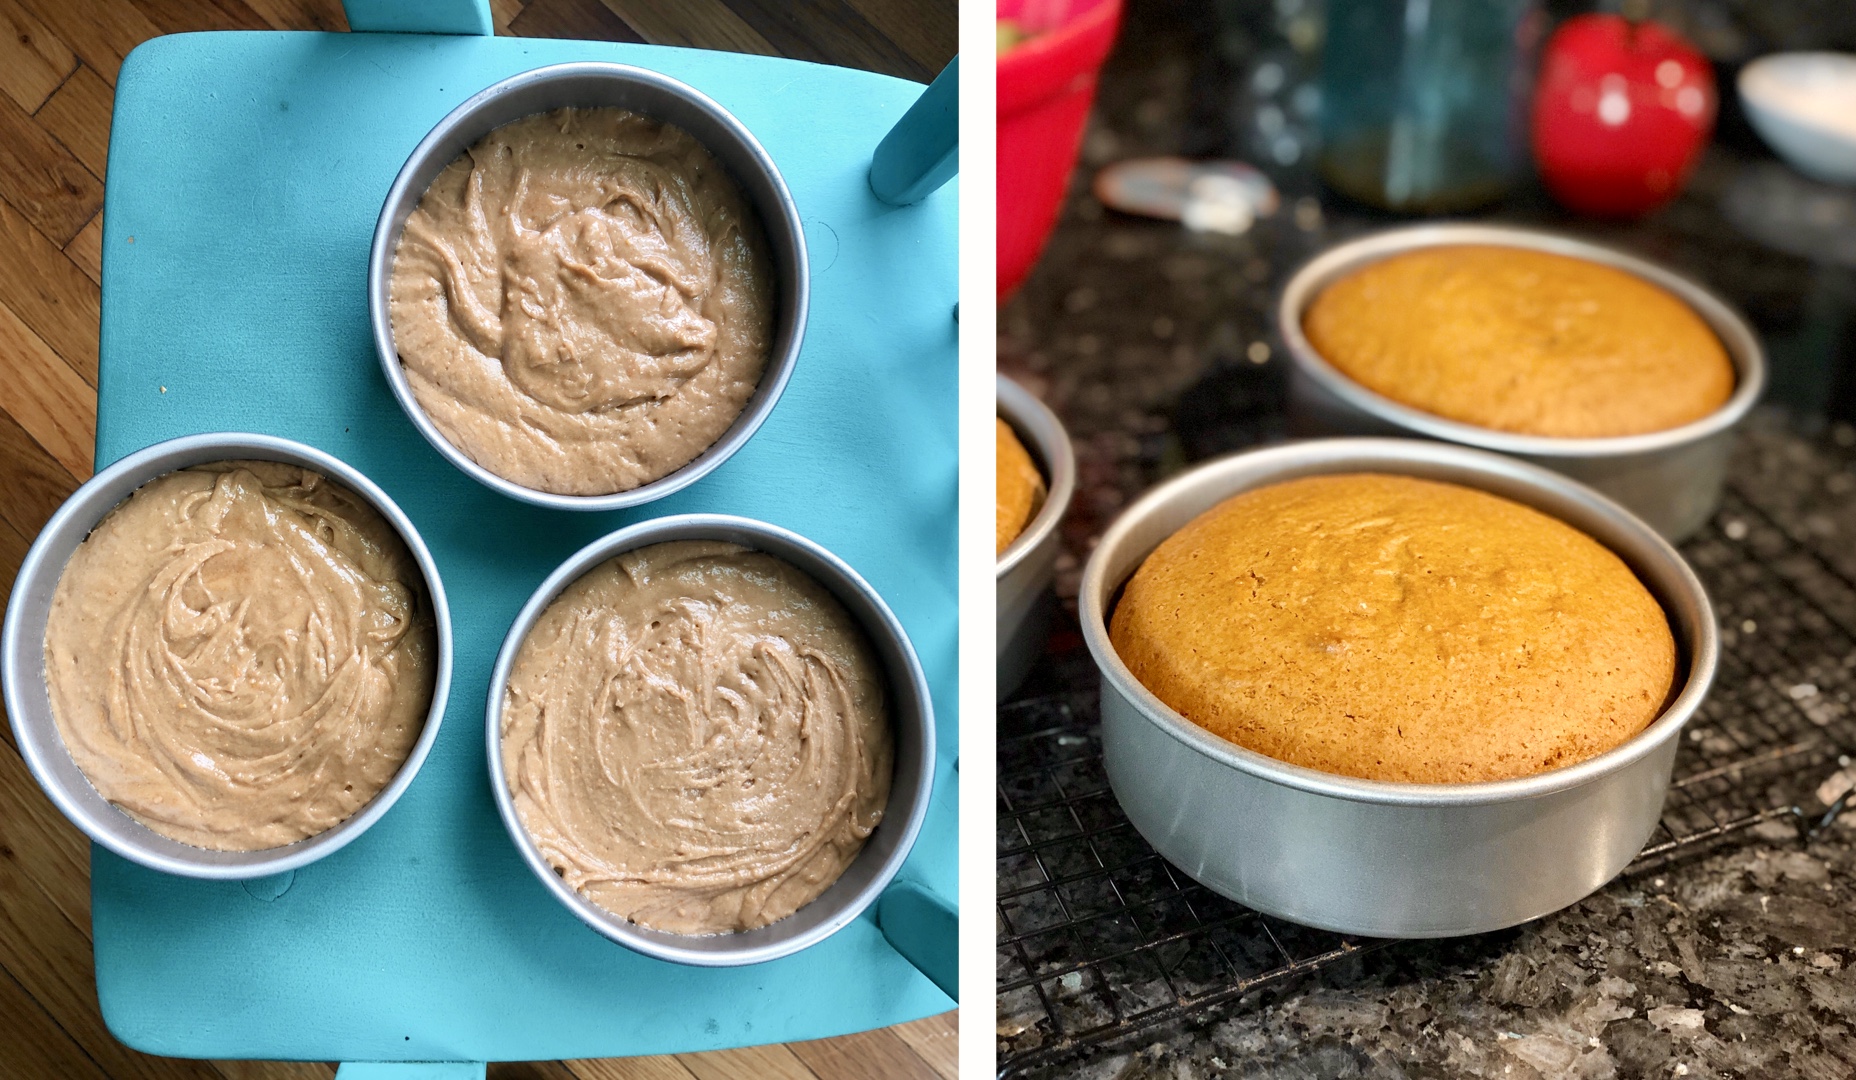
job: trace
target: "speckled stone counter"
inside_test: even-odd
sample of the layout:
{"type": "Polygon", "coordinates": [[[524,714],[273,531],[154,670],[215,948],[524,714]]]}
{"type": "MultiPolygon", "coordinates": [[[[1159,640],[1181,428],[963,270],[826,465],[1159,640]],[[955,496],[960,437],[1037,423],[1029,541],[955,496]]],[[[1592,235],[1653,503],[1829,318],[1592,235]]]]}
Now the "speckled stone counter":
{"type": "MultiPolygon", "coordinates": [[[[1856,812],[1804,840],[1794,820],[1778,818],[1623,877],[1576,907],[1525,927],[1473,939],[1383,946],[1211,1010],[1083,1049],[1026,1075],[1104,1078],[1289,1077],[1856,1077],[1856,812]]],[[[1334,241],[1393,221],[1326,200],[1314,185],[1279,173],[1285,206],[1242,237],[1204,235],[1106,210],[1087,193],[1094,168],[1132,156],[1237,152],[1221,117],[1233,72],[1214,46],[1219,27],[1191,5],[1135,4],[1107,73],[1072,196],[1038,270],[1000,312],[999,368],[1041,396],[1062,416],[1076,444],[1080,477],[1059,565],[1058,594],[1071,614],[1083,557],[1120,508],[1159,479],[1202,458],[1281,437],[1282,356],[1269,322],[1277,288],[1299,261],[1334,241]]],[[[1644,222],[1604,226],[1572,219],[1526,188],[1491,216],[1568,229],[1688,271],[1736,303],[1758,327],[1774,365],[1773,407],[1756,415],[1734,465],[1734,494],[1707,534],[1684,548],[1721,604],[1726,664],[1712,710],[1688,733],[1694,754],[1722,750],[1735,719],[1794,714],[1830,751],[1748,782],[1744,803],[1821,813],[1844,781],[1856,656],[1856,430],[1829,418],[1848,411],[1856,286],[1836,254],[1754,240],[1755,226],[1725,216],[1750,191],[1810,194],[1744,138],[1715,147],[1680,201],[1644,222]],[[1774,583],[1754,588],[1739,558],[1765,560],[1774,583]]],[[[1073,701],[1086,729],[1095,683],[1071,616],[1017,698],[1073,701]]],[[[1001,1058],[1036,1045],[1038,1030],[1021,994],[999,1005],[1001,1058]]],[[[1000,739],[1019,734],[1007,709],[1000,739]]]]}
{"type": "Polygon", "coordinates": [[[1809,852],[1797,850],[1785,826],[1768,826],[1760,842],[1646,880],[1621,882],[1557,918],[1507,936],[1387,954],[1360,973],[1337,973],[1330,984],[1212,1030],[1211,1046],[1228,1045],[1260,1066],[1235,1075],[1280,1075],[1258,1058],[1290,1062],[1299,1054],[1344,1053],[1381,1075],[1440,1074],[1582,1076],[1847,1075],[1856,1046],[1846,1022],[1856,1011],[1856,986],[1845,969],[1850,924],[1852,845],[1843,837],[1819,841],[1809,852]]]}
{"type": "Polygon", "coordinates": [[[1398,945],[1342,964],[1262,1002],[1245,1002],[1203,1022],[1174,1024],[1077,1059],[1042,1075],[1163,1080],[1196,1078],[1491,1077],[1849,1077],[1856,1059],[1856,977],[1849,971],[1856,846],[1842,828],[1801,851],[1790,825],[1774,824],[1730,851],[1638,879],[1624,879],[1565,913],[1515,931],[1443,943],[1398,945]]]}

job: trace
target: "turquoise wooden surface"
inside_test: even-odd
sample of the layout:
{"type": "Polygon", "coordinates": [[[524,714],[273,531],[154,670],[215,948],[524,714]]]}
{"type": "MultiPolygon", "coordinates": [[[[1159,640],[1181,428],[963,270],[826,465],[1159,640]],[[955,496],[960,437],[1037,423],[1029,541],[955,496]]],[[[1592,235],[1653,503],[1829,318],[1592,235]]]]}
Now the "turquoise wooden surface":
{"type": "Polygon", "coordinates": [[[899,206],[915,204],[947,182],[958,170],[958,57],[947,65],[880,142],[874,154],[870,172],[871,188],[882,201],[899,206]]]}
{"type": "Polygon", "coordinates": [[[361,32],[403,32],[490,35],[494,33],[494,22],[487,0],[342,0],[350,30],[361,32]]]}
{"type": "Polygon", "coordinates": [[[335,1080],[485,1080],[486,1070],[484,1063],[440,1062],[369,1062],[340,1064],[335,1080]]]}
{"type": "MultiPolygon", "coordinates": [[[[777,59],[631,45],[519,39],[354,34],[217,33],[156,38],[130,55],[119,78],[107,189],[97,463],[189,431],[247,429],[297,438],[340,456],[376,480],[409,513],[437,557],[455,615],[456,673],[444,729],[418,780],[366,837],[287,880],[220,885],[154,874],[93,848],[93,918],[99,997],[112,1031],[139,1049],[170,1055],[358,1060],[499,1060],[677,1052],[830,1036],[948,1010],[954,1002],[889,944],[873,910],[827,942],[790,959],[740,970],[698,970],[648,960],[601,939],[554,903],[519,861],[488,797],[481,717],[490,665],[510,618],[554,564],[599,534],[658,513],[722,511],[760,517],[810,536],[845,558],[882,593],[909,631],[931,680],[940,746],[936,793],[922,836],[897,882],[950,901],[956,894],[956,324],[956,189],[951,184],[911,208],[879,203],[866,180],[872,150],[922,87],[877,75],[777,59]],[[802,358],[778,409],[741,453],[690,489],[647,507],[593,516],[541,510],[498,497],[458,474],[422,441],[391,400],[370,345],[363,290],[368,242],[385,191],[405,156],[435,121],[474,91],[521,70],[573,59],[613,60],[663,71],[711,95],[752,129],[780,166],[802,212],[811,255],[814,301],[802,358]]],[[[931,957],[930,926],[889,927],[911,952],[931,957]]]]}

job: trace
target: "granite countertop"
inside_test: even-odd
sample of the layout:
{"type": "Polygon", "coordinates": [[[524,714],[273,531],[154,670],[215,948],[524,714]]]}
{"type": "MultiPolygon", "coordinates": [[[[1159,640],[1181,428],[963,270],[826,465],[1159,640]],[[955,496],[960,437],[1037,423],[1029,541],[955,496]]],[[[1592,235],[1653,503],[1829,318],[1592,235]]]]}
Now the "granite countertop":
{"type": "MultiPolygon", "coordinates": [[[[1856,1077],[1856,812],[1806,842],[1789,820],[1769,821],[1704,852],[1627,875],[1571,909],[1512,931],[1453,941],[1392,944],[1199,1016],[1096,1046],[1032,1075],[1106,1077],[1856,1077]]],[[[1209,12],[1161,3],[1134,5],[1104,79],[1073,193],[1038,270],[999,313],[999,366],[1058,411],[1077,446],[1080,486],[1063,532],[1057,591],[1070,614],[1018,698],[1093,695],[1093,676],[1073,627],[1074,600],[1082,558],[1123,505],[1164,476],[1205,457],[1281,437],[1282,356],[1270,323],[1274,295],[1289,271],[1321,246],[1394,220],[1327,201],[1313,183],[1279,173],[1285,206],[1242,237],[1203,235],[1105,210],[1087,191],[1093,169],[1130,156],[1237,153],[1222,111],[1234,73],[1209,12]]],[[[1856,430],[1835,421],[1854,399],[1844,372],[1856,353],[1856,284],[1834,245],[1814,251],[1794,234],[1757,240],[1761,220],[1728,220],[1752,195],[1822,195],[1788,177],[1752,143],[1722,139],[1678,202],[1644,222],[1606,226],[1572,219],[1526,187],[1490,216],[1580,232],[1686,270],[1735,302],[1759,329],[1774,365],[1773,407],[1758,415],[1734,465],[1735,490],[1809,552],[1771,555],[1856,580],[1856,430]]],[[[1789,695],[1837,745],[1850,745],[1849,685],[1856,686],[1856,594],[1835,583],[1812,595],[1838,626],[1805,656],[1794,645],[1711,702],[1720,717],[1789,695]]],[[[1768,779],[1757,799],[1822,810],[1816,774],[1768,779]]],[[[1730,516],[1684,550],[1708,578],[1721,545],[1747,536],[1748,524],[1730,516]]],[[[1756,652],[1753,612],[1737,610],[1721,604],[1725,648],[1756,652]]]]}
{"type": "Polygon", "coordinates": [[[1802,851],[1790,824],[1775,822],[1757,827],[1750,841],[1718,855],[1615,884],[1571,909],[1515,931],[1436,943],[1408,943],[1346,961],[1260,1002],[1244,1002],[1202,1022],[1171,1024],[1045,1073],[1101,1080],[1188,1080],[1194,1078],[1617,1077],[1850,1077],[1856,1067],[1856,979],[1851,973],[1856,831],[1840,827],[1802,851]]]}

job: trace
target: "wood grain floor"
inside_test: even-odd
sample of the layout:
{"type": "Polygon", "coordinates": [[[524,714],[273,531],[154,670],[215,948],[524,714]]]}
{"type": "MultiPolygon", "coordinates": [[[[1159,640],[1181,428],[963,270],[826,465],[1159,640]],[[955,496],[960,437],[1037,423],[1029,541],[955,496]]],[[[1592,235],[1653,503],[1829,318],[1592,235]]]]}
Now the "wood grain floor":
{"type": "MultiPolygon", "coordinates": [[[[339,0],[0,0],[0,590],[8,590],[31,539],[59,504],[92,470],[98,353],[101,211],[114,81],[123,58],[138,42],[158,34],[210,29],[347,29],[339,0]]],[[[150,1057],[125,1048],[108,1033],[97,1009],[90,942],[87,842],[40,793],[0,723],[0,1076],[57,1080],[308,1080],[331,1077],[333,1067],[322,1063],[206,1062],[150,1057]]],[[[674,44],[790,57],[857,67],[927,82],[954,54],[957,16],[953,0],[490,0],[501,34],[674,44]]],[[[956,1074],[956,1013],[832,1040],[675,1057],[499,1064],[488,1071],[499,1080],[951,1080],[956,1074]]]]}

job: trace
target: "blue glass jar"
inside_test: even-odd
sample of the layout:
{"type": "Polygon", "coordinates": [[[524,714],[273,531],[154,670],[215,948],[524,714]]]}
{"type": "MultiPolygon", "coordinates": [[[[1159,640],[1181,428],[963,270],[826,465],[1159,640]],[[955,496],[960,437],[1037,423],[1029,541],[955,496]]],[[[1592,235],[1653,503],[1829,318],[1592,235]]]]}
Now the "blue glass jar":
{"type": "Polygon", "coordinates": [[[1542,21],[1536,0],[1329,0],[1322,64],[1321,175],[1330,187],[1361,202],[1400,212],[1441,213],[1470,209],[1498,199],[1514,180],[1524,160],[1527,98],[1542,21]]]}

